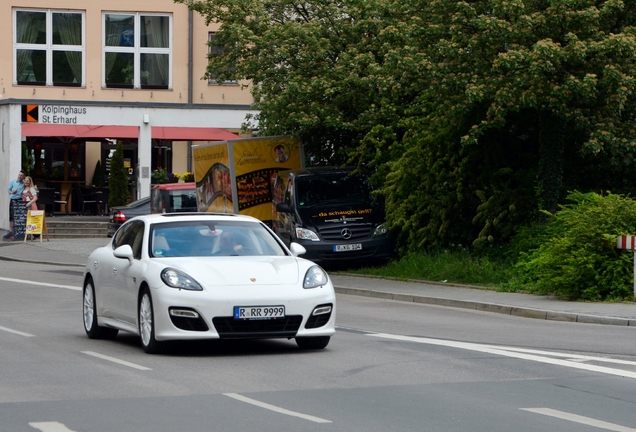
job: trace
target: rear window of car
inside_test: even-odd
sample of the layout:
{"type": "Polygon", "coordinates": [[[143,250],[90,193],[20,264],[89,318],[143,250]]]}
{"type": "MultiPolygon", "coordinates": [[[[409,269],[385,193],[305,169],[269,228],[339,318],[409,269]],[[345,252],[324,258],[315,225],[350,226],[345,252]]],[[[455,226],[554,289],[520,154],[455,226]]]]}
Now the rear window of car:
{"type": "Polygon", "coordinates": [[[151,229],[149,248],[149,255],[156,258],[169,257],[234,256],[280,256],[287,255],[286,251],[273,234],[261,224],[256,222],[234,221],[198,221],[185,221],[154,224],[151,229]],[[227,243],[228,237],[232,238],[232,246],[228,247],[227,243]],[[233,248],[237,244],[241,248],[233,248]]]}
{"type": "Polygon", "coordinates": [[[172,211],[177,212],[197,212],[196,192],[195,190],[185,191],[173,190],[175,191],[169,191],[169,206],[172,211]]]}

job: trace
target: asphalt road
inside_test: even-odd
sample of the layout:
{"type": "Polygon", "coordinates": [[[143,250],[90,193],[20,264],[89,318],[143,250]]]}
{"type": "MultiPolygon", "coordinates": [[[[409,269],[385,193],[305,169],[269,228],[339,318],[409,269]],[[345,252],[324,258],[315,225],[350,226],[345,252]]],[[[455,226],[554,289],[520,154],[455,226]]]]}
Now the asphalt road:
{"type": "Polygon", "coordinates": [[[504,315],[355,296],[338,295],[338,331],[325,351],[300,352],[293,341],[216,341],[201,343],[177,343],[164,355],[144,355],[135,336],[121,335],[114,341],[88,340],[81,324],[81,268],[0,261],[0,431],[14,432],[189,431],[251,430],[266,431],[548,431],[613,431],[636,432],[636,349],[634,328],[628,327],[536,320],[504,315]]]}

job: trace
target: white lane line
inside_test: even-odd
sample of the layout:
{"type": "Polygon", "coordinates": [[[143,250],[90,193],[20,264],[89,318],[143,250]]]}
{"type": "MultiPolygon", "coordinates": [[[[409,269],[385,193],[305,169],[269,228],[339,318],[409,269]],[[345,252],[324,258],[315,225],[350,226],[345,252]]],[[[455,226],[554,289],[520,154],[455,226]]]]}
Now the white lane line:
{"type": "Polygon", "coordinates": [[[32,285],[61,288],[74,290],[81,291],[82,289],[81,287],[65,285],[47,283],[34,281],[17,279],[11,278],[0,277],[1,282],[2,281],[32,285]]]}
{"type": "Polygon", "coordinates": [[[484,345],[496,349],[500,349],[508,351],[545,355],[549,356],[566,358],[570,361],[578,362],[591,361],[610,363],[626,365],[636,366],[636,362],[632,361],[608,358],[573,354],[569,353],[562,353],[529,349],[510,347],[500,347],[488,345],[484,345]]]}
{"type": "Polygon", "coordinates": [[[91,356],[119,364],[140,370],[148,371],[146,370],[152,370],[152,369],[142,366],[116,358],[100,354],[95,352],[89,351],[82,351],[82,353],[91,356]]]}
{"type": "Polygon", "coordinates": [[[631,428],[587,417],[551,409],[547,408],[519,408],[522,410],[557,418],[581,424],[595,427],[617,432],[636,432],[636,429],[631,428]]]}
{"type": "Polygon", "coordinates": [[[450,347],[474,351],[515,358],[566,367],[600,373],[636,379],[636,372],[627,371],[605,367],[545,357],[525,353],[510,351],[500,347],[494,347],[487,345],[426,338],[413,337],[378,333],[376,334],[367,334],[369,336],[387,339],[419,343],[433,345],[450,347]]]}
{"type": "Polygon", "coordinates": [[[76,432],[70,429],[69,429],[63,424],[56,422],[32,422],[28,425],[43,432],[76,432]]]}
{"type": "Polygon", "coordinates": [[[332,423],[332,421],[296,412],[287,410],[276,406],[265,403],[234,393],[224,393],[224,395],[243,402],[247,403],[266,409],[282,414],[296,417],[310,421],[318,423],[332,423]]]}
{"type": "Polygon", "coordinates": [[[35,337],[35,335],[27,333],[22,332],[4,327],[0,326],[0,331],[3,331],[14,334],[27,337],[35,337]]]}

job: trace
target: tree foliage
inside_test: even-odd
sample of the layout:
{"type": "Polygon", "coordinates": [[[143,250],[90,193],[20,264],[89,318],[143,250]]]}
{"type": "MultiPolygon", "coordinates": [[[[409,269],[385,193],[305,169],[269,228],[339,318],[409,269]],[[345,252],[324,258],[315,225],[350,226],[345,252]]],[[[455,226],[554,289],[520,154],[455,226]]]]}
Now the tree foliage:
{"type": "Polygon", "coordinates": [[[128,187],[128,172],[124,164],[123,144],[119,141],[118,141],[110,163],[109,186],[109,207],[121,206],[126,204],[129,202],[130,194],[128,187]]]}
{"type": "Polygon", "coordinates": [[[626,192],[635,187],[633,164],[635,153],[636,2],[629,0],[483,0],[461,1],[431,0],[317,0],[306,4],[290,0],[177,0],[200,12],[208,21],[222,24],[216,38],[224,54],[211,57],[208,68],[219,80],[234,78],[251,80],[258,114],[254,120],[265,135],[292,134],[302,139],[310,156],[330,164],[354,163],[374,169],[386,202],[389,227],[397,233],[403,250],[416,250],[437,245],[472,244],[481,247],[506,242],[519,228],[540,217],[539,208],[555,212],[569,190],[626,192]]]}

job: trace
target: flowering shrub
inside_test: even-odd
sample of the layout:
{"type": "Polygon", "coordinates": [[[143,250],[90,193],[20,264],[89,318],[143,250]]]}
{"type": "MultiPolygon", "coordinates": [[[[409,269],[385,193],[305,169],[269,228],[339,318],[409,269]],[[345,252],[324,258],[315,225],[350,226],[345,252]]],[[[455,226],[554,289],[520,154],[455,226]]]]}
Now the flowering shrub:
{"type": "Polygon", "coordinates": [[[157,169],[159,170],[155,170],[152,172],[151,179],[152,183],[164,183],[168,181],[168,175],[166,171],[162,169],[157,169]]]}

